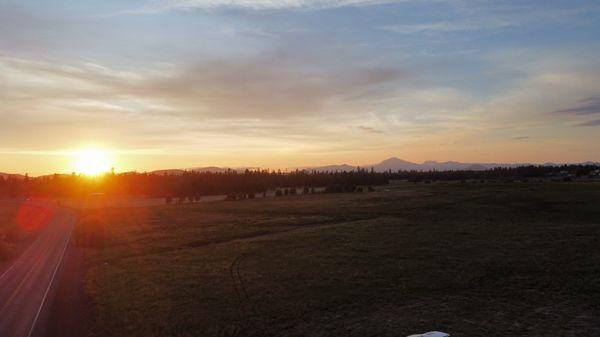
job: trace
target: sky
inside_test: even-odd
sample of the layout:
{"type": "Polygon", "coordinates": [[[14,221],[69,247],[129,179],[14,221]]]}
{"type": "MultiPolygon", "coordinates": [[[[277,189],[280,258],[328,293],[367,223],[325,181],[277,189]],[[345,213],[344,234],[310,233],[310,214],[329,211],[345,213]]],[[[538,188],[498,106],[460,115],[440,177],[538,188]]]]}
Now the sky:
{"type": "Polygon", "coordinates": [[[90,0],[16,1],[0,0],[0,172],[43,174],[73,171],[77,153],[88,148],[104,151],[117,171],[212,166],[279,168],[345,163],[367,165],[393,156],[416,162],[428,160],[474,162],[531,163],[600,161],[600,1],[374,0],[176,0],[94,1],[90,0]]]}

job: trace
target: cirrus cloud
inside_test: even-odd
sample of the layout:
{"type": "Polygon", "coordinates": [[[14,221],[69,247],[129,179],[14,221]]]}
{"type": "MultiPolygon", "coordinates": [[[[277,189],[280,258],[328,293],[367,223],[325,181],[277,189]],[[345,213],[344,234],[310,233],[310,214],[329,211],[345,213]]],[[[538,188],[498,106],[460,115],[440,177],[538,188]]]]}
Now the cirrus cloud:
{"type": "Polygon", "coordinates": [[[600,119],[595,119],[597,120],[593,120],[581,123],[576,126],[600,126],[600,119]]]}
{"type": "Polygon", "coordinates": [[[600,114],[600,96],[595,97],[591,97],[581,100],[577,105],[564,109],[554,111],[551,113],[558,114],[581,115],[600,114]]]}
{"type": "Polygon", "coordinates": [[[365,6],[404,2],[396,0],[165,0],[161,1],[157,1],[139,11],[148,13],[165,11],[165,10],[188,9],[204,9],[227,8],[238,8],[258,10],[304,9],[321,9],[336,8],[348,6],[365,6]]]}

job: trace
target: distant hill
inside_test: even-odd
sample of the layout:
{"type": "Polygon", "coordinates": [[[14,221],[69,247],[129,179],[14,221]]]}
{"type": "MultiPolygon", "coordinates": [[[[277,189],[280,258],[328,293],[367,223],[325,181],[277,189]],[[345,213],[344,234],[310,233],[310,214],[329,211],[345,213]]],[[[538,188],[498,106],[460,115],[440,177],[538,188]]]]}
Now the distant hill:
{"type": "Polygon", "coordinates": [[[156,170],[148,173],[160,175],[181,175],[187,172],[197,172],[201,173],[205,172],[218,173],[222,173],[230,171],[243,172],[248,169],[249,170],[255,170],[260,169],[255,167],[248,167],[234,168],[220,167],[211,166],[207,167],[199,167],[183,169],[172,169],[156,170]]]}
{"type": "MultiPolygon", "coordinates": [[[[528,163],[467,163],[453,161],[441,162],[433,161],[429,160],[419,164],[419,163],[410,162],[396,157],[393,157],[376,164],[368,165],[362,165],[359,167],[366,169],[372,169],[377,172],[396,171],[400,170],[405,171],[455,171],[466,170],[479,171],[501,167],[502,168],[512,168],[522,166],[533,165],[528,163]]],[[[342,163],[342,165],[333,165],[305,168],[309,170],[322,171],[354,171],[358,167],[342,163]]],[[[600,163],[594,162],[586,162],[582,165],[600,165],[600,163]]],[[[562,164],[550,163],[544,163],[543,166],[557,166],[562,164]]]]}
{"type": "Polygon", "coordinates": [[[25,175],[18,174],[14,174],[4,173],[0,172],[0,177],[4,179],[11,177],[19,179],[24,179],[25,177],[25,175]]]}
{"type": "MultiPolygon", "coordinates": [[[[426,161],[421,164],[407,161],[396,157],[393,157],[376,164],[360,166],[361,168],[372,169],[377,172],[394,171],[426,171],[435,170],[439,171],[458,170],[485,170],[490,168],[510,165],[494,164],[468,163],[463,163],[452,161],[444,162],[430,161],[426,161]]],[[[342,165],[333,165],[316,167],[308,168],[317,171],[352,171],[357,169],[357,167],[344,164],[342,165]]],[[[514,166],[514,164],[509,164],[514,166]]]]}
{"type": "Polygon", "coordinates": [[[191,168],[186,169],[186,171],[199,172],[207,172],[217,173],[228,172],[226,171],[231,170],[230,168],[226,168],[211,166],[207,167],[203,167],[191,168]]]}
{"type": "Polygon", "coordinates": [[[417,170],[421,170],[421,165],[400,159],[396,157],[392,157],[372,166],[375,171],[382,172],[390,170],[395,171],[401,170],[406,171],[417,170]]]}
{"type": "Polygon", "coordinates": [[[475,171],[483,171],[487,169],[485,166],[478,164],[472,164],[466,168],[466,170],[475,171]]]}
{"type": "Polygon", "coordinates": [[[340,165],[331,165],[316,167],[311,167],[303,168],[303,169],[319,171],[323,172],[327,171],[334,172],[353,171],[357,169],[357,166],[353,166],[346,164],[342,164],[340,165]]]}
{"type": "MultiPolygon", "coordinates": [[[[580,163],[556,163],[548,162],[540,164],[522,163],[465,163],[453,161],[440,162],[431,160],[424,161],[423,163],[416,163],[404,160],[396,157],[392,157],[375,164],[365,165],[355,165],[345,164],[320,166],[296,167],[287,168],[281,171],[288,172],[297,170],[303,170],[323,172],[327,171],[332,172],[348,172],[355,171],[359,168],[368,170],[372,169],[376,172],[385,172],[390,170],[394,172],[399,171],[459,171],[463,170],[476,171],[481,171],[496,168],[513,168],[521,166],[535,165],[542,166],[557,166],[574,164],[585,165],[594,165],[600,167],[600,162],[596,162],[588,161],[580,163]]],[[[147,173],[159,175],[181,175],[187,172],[202,172],[223,173],[229,171],[235,171],[242,174],[245,170],[255,171],[262,169],[257,167],[242,167],[234,168],[224,167],[208,166],[206,167],[195,167],[183,169],[166,169],[151,171],[147,173]]],[[[0,172],[0,177],[4,179],[8,177],[14,177],[18,179],[24,179],[26,175],[5,173],[0,172]]],[[[55,174],[37,176],[37,178],[55,176],[55,174]]],[[[60,176],[67,176],[71,174],[57,174],[60,176]]]]}
{"type": "Polygon", "coordinates": [[[180,175],[184,173],[185,171],[186,170],[178,169],[166,169],[162,170],[158,170],[149,172],[149,173],[159,175],[180,175]]]}
{"type": "Polygon", "coordinates": [[[205,167],[189,168],[185,170],[187,171],[198,172],[204,172],[221,173],[229,171],[243,172],[247,170],[254,171],[261,169],[258,167],[240,167],[236,168],[222,167],[208,166],[210,167],[205,167]]]}
{"type": "MultiPolygon", "coordinates": [[[[513,168],[521,166],[536,165],[536,164],[525,163],[466,163],[451,161],[441,162],[430,160],[419,163],[410,162],[396,157],[392,157],[379,163],[368,165],[361,165],[359,166],[347,164],[331,165],[308,167],[289,168],[287,171],[292,171],[296,169],[305,170],[312,170],[322,172],[328,171],[333,172],[354,171],[358,168],[365,169],[372,169],[377,172],[395,171],[459,171],[463,170],[480,171],[491,169],[499,167],[504,168],[513,168]]],[[[231,170],[243,173],[246,169],[253,170],[259,169],[255,167],[232,168],[209,166],[207,167],[200,167],[184,169],[180,169],[160,170],[151,172],[152,173],[162,175],[179,175],[185,172],[211,172],[216,173],[225,172],[231,170]]],[[[551,163],[537,164],[538,165],[545,166],[558,166],[563,164],[551,163]]],[[[580,164],[587,165],[596,165],[600,166],[599,162],[586,162],[580,164]]]]}

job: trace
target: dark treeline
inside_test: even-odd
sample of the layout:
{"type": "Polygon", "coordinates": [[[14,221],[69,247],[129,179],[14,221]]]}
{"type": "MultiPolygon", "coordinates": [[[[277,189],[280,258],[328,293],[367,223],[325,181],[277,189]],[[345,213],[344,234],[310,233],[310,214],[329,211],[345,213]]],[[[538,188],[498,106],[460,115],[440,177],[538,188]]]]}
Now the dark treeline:
{"type": "Polygon", "coordinates": [[[298,170],[291,172],[285,172],[263,170],[239,172],[231,171],[217,173],[207,172],[187,172],[176,175],[168,175],[148,173],[132,173],[108,174],[94,178],[78,175],[55,175],[33,178],[12,176],[4,178],[0,177],[0,197],[16,197],[33,196],[62,198],[83,196],[92,193],[103,193],[107,195],[131,195],[155,197],[173,196],[178,197],[196,197],[204,195],[247,193],[260,193],[282,187],[327,187],[335,191],[348,191],[348,186],[383,185],[392,180],[406,180],[412,182],[479,180],[505,180],[525,179],[537,177],[578,177],[597,174],[598,166],[590,165],[564,165],[562,166],[525,166],[513,168],[498,168],[482,171],[432,171],[422,172],[416,171],[378,172],[368,169],[359,169],[349,172],[323,172],[298,170]]]}

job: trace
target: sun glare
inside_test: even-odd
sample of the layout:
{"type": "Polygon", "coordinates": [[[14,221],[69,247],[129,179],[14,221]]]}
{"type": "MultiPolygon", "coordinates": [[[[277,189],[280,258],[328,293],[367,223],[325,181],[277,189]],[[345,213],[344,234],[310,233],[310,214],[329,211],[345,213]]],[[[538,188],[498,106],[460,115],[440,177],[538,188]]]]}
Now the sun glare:
{"type": "Polygon", "coordinates": [[[86,150],[77,153],[76,168],[76,172],[79,173],[92,176],[100,175],[100,174],[108,172],[111,168],[111,164],[109,159],[105,152],[97,150],[86,150]]]}

